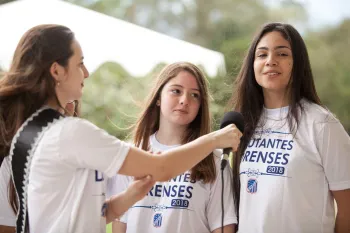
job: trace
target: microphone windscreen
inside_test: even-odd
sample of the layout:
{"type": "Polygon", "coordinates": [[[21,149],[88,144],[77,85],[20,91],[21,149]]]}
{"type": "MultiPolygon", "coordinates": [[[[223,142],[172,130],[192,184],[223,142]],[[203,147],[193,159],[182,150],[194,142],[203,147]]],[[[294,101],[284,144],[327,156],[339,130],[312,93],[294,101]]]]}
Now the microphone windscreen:
{"type": "Polygon", "coordinates": [[[235,124],[236,126],[241,132],[242,134],[244,131],[244,119],[242,114],[238,112],[232,111],[225,113],[223,118],[220,124],[220,129],[224,128],[225,127],[230,124],[235,124]]]}

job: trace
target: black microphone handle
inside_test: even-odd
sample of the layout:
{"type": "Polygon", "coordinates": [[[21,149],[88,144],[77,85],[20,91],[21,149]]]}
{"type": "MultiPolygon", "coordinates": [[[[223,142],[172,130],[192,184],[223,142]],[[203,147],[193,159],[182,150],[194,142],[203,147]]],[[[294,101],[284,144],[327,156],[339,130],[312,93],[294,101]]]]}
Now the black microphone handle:
{"type": "Polygon", "coordinates": [[[230,153],[232,153],[232,148],[224,148],[223,151],[221,158],[221,170],[223,170],[227,164],[227,161],[228,163],[230,153]]]}

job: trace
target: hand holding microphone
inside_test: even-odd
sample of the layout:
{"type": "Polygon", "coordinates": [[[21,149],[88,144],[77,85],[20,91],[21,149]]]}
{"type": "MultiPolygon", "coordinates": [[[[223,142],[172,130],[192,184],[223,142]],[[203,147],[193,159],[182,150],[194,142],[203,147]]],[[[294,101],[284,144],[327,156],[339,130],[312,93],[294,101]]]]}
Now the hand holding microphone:
{"type": "Polygon", "coordinates": [[[241,138],[242,134],[237,127],[233,124],[229,124],[224,127],[212,133],[214,137],[214,139],[216,143],[216,148],[228,148],[235,151],[239,145],[240,141],[240,136],[241,138]]]}
{"type": "Polygon", "coordinates": [[[234,132],[233,139],[231,139],[233,144],[232,148],[228,147],[223,149],[223,153],[221,159],[221,169],[224,169],[228,161],[230,154],[232,151],[236,152],[240,142],[240,138],[242,137],[242,133],[244,132],[244,119],[241,113],[232,111],[225,113],[220,125],[220,129],[225,129],[228,127],[233,127],[234,132]]]}

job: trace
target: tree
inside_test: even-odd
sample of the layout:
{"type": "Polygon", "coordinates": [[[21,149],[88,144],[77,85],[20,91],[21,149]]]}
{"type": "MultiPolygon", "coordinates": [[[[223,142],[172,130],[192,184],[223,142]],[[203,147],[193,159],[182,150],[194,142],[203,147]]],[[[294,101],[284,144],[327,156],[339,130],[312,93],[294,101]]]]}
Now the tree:
{"type": "Polygon", "coordinates": [[[307,44],[309,49],[312,66],[318,92],[322,101],[340,120],[349,133],[350,131],[350,69],[347,62],[350,60],[350,44],[349,39],[350,23],[350,19],[346,19],[341,25],[318,32],[310,32],[307,40],[307,44]]]}
{"type": "Polygon", "coordinates": [[[0,0],[0,5],[3,4],[8,3],[13,1],[15,0],[0,0]]]}

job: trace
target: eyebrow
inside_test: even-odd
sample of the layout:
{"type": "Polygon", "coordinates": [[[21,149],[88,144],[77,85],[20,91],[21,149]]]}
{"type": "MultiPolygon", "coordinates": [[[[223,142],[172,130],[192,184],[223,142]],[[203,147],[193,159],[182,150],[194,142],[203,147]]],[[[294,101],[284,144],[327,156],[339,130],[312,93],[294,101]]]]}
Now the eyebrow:
{"type": "MultiPolygon", "coordinates": [[[[273,49],[275,50],[283,48],[286,48],[290,50],[292,49],[287,46],[282,46],[284,45],[280,46],[277,46],[273,49]]],[[[269,50],[268,47],[260,47],[256,49],[265,50],[269,50]]]]}
{"type": "MultiPolygon", "coordinates": [[[[182,85],[177,84],[174,84],[170,86],[174,86],[184,88],[182,85]]],[[[191,90],[194,90],[200,92],[200,90],[195,88],[191,88],[191,90]]]]}

